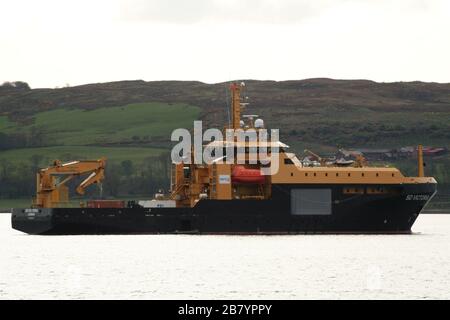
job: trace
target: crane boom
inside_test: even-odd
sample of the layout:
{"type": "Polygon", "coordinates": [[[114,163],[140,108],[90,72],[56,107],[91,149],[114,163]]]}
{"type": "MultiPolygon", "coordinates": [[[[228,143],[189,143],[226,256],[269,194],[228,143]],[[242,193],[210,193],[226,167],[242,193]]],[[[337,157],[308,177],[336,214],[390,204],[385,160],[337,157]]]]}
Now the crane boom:
{"type": "Polygon", "coordinates": [[[93,184],[97,184],[101,182],[104,178],[104,170],[98,170],[94,172],[93,172],[76,188],[76,192],[81,195],[85,195],[85,189],[89,186],[93,184]]]}
{"type": "Polygon", "coordinates": [[[97,160],[83,160],[64,163],[58,160],[55,160],[53,166],[39,170],[37,174],[37,193],[33,205],[35,207],[50,208],[57,207],[62,203],[68,203],[68,188],[65,184],[74,178],[82,175],[89,174],[89,176],[77,186],[76,191],[78,194],[83,195],[87,187],[93,184],[101,183],[105,176],[104,172],[106,164],[106,158],[102,158],[97,160]]]}
{"type": "Polygon", "coordinates": [[[317,161],[321,162],[322,160],[322,158],[320,156],[313,152],[307,149],[305,149],[304,152],[309,154],[315,158],[317,159],[317,161]]]}

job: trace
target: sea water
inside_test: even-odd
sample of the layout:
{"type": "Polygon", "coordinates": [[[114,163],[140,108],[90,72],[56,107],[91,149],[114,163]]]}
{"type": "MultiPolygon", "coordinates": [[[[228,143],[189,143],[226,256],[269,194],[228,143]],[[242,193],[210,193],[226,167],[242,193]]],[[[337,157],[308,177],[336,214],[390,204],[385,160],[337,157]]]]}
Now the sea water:
{"type": "Polygon", "coordinates": [[[367,299],[450,299],[450,215],[421,215],[415,224],[411,235],[319,235],[265,236],[157,235],[73,236],[31,236],[11,229],[10,214],[0,214],[0,298],[5,299],[367,299]]]}

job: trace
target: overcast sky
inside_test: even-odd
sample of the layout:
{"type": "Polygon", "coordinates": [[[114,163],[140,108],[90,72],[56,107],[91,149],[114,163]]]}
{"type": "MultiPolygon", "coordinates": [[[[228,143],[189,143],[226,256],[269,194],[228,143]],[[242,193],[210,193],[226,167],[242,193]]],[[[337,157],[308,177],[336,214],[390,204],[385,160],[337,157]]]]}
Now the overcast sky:
{"type": "Polygon", "coordinates": [[[127,0],[0,0],[0,81],[26,81],[33,87],[51,87],[98,82],[141,79],[146,80],[198,80],[210,83],[239,79],[266,79],[281,80],[323,77],[346,79],[369,79],[377,81],[420,81],[450,82],[450,0],[127,0]]]}

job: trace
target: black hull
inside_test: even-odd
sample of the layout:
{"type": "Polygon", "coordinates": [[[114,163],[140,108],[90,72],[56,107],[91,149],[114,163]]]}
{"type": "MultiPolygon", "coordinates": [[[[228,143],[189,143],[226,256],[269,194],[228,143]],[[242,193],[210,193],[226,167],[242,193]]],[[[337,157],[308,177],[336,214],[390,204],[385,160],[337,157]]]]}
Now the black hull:
{"type": "Polygon", "coordinates": [[[273,185],[271,200],[201,200],[194,208],[147,208],[135,207],[117,209],[77,208],[30,209],[12,209],[12,225],[14,229],[31,234],[61,235],[72,234],[174,234],[178,233],[209,234],[288,234],[311,233],[410,233],[412,226],[423,208],[436,192],[436,184],[416,184],[384,186],[390,192],[383,194],[343,194],[343,185],[273,185]],[[331,214],[323,215],[293,215],[291,211],[290,190],[294,189],[330,189],[332,195],[331,214]]]}

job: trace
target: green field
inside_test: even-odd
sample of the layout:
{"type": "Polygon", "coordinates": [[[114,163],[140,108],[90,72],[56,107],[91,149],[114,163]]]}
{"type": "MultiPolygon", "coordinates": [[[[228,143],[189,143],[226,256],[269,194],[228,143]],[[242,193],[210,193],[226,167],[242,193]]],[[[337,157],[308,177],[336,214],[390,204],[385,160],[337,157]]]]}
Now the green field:
{"type": "Polygon", "coordinates": [[[150,142],[157,138],[169,139],[172,131],[177,128],[191,128],[194,120],[199,118],[200,108],[186,104],[152,103],[138,103],[118,107],[102,108],[91,110],[74,109],[68,108],[42,112],[36,114],[33,123],[27,125],[11,122],[4,117],[0,117],[0,131],[7,133],[22,133],[30,135],[42,135],[41,140],[46,145],[96,145],[135,141],[150,142]]]}
{"type": "Polygon", "coordinates": [[[14,123],[10,122],[6,116],[0,116],[0,130],[3,131],[7,131],[5,130],[10,129],[11,126],[14,126],[14,123]]]}
{"type": "Polygon", "coordinates": [[[198,119],[200,114],[200,108],[186,104],[154,103],[145,103],[131,104],[119,107],[101,108],[90,110],[75,109],[67,108],[37,113],[34,117],[32,123],[25,125],[8,120],[6,116],[0,117],[0,131],[9,134],[25,134],[28,140],[36,140],[39,134],[38,144],[47,147],[35,147],[9,150],[0,152],[0,160],[7,160],[14,163],[29,162],[32,156],[40,156],[43,163],[49,163],[55,159],[65,160],[84,159],[94,159],[105,156],[109,161],[119,162],[125,160],[130,160],[139,164],[143,159],[156,156],[169,151],[169,146],[165,147],[172,131],[177,128],[191,128],[194,120],[198,119]]]}

